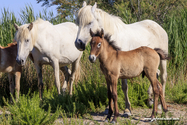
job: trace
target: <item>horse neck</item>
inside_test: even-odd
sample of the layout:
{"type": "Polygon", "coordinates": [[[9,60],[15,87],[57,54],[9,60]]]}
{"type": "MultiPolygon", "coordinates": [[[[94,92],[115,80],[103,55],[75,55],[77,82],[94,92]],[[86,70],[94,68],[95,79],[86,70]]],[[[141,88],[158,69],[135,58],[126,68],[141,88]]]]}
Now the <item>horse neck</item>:
{"type": "Polygon", "coordinates": [[[122,29],[124,29],[124,28],[126,24],[122,22],[120,18],[116,16],[111,15],[102,10],[98,9],[97,14],[100,18],[101,16],[101,23],[103,24],[101,24],[105,32],[106,33],[110,34],[114,34],[118,32],[122,29]]]}
{"type": "MultiPolygon", "coordinates": [[[[104,38],[102,45],[102,49],[99,56],[99,60],[101,64],[106,64],[106,62],[108,62],[111,58],[112,55],[115,55],[117,54],[117,51],[113,49],[114,48],[110,45],[109,44],[104,38]]],[[[115,57],[117,56],[113,56],[115,57]]]]}

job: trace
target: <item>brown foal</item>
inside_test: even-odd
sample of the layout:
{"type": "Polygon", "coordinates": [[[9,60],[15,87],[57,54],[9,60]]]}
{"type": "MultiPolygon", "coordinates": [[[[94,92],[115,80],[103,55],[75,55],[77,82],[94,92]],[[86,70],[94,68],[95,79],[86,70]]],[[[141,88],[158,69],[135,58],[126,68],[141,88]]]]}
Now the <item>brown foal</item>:
{"type": "Polygon", "coordinates": [[[20,66],[16,63],[17,49],[17,42],[13,42],[15,43],[11,43],[6,47],[4,47],[0,46],[0,72],[4,72],[8,73],[9,82],[10,86],[9,84],[10,93],[13,95],[14,93],[15,88],[17,93],[16,97],[16,101],[18,97],[19,99],[20,84],[21,70],[22,70],[21,66],[20,66]],[[14,82],[14,75],[15,77],[15,85],[14,82]]]}
{"type": "Polygon", "coordinates": [[[114,102],[114,106],[115,110],[114,115],[112,122],[117,122],[117,118],[119,114],[119,112],[117,104],[117,83],[119,78],[124,79],[133,78],[138,76],[143,72],[150,81],[153,88],[154,96],[154,105],[152,113],[151,118],[154,118],[157,111],[158,99],[160,95],[160,97],[163,109],[166,113],[167,109],[167,108],[165,100],[163,94],[162,85],[157,79],[156,75],[160,60],[164,60],[168,59],[167,55],[160,49],[159,48],[155,49],[152,49],[148,47],[140,47],[134,50],[128,51],[120,51],[120,49],[114,45],[114,41],[110,41],[110,35],[105,35],[104,37],[104,33],[103,28],[100,33],[98,30],[96,34],[93,33],[91,29],[90,30],[90,34],[92,37],[90,44],[91,46],[91,50],[90,54],[89,59],[92,63],[95,62],[95,61],[98,56],[100,63],[100,67],[105,77],[107,84],[108,93],[109,105],[109,111],[106,120],[110,120],[111,116],[112,116],[113,112],[112,102],[114,102]]]}

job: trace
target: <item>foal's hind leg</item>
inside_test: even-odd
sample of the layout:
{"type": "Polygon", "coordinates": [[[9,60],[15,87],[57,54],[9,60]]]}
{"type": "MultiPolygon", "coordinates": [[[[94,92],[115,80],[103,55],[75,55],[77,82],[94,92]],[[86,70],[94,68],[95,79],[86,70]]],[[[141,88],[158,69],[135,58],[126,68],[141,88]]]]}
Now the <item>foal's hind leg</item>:
{"type": "Polygon", "coordinates": [[[169,111],[167,109],[167,107],[163,93],[162,85],[157,79],[157,85],[159,90],[159,94],[161,102],[164,112],[165,112],[169,111]]]}
{"type": "MultiPolygon", "coordinates": [[[[148,101],[148,106],[151,107],[154,102],[153,99],[153,94],[152,85],[150,83],[150,85],[147,92],[148,92],[148,98],[149,96],[148,101]]],[[[157,69],[157,74],[156,72],[157,80],[159,75],[160,75],[160,71],[161,70],[157,69]]]]}
{"type": "Polygon", "coordinates": [[[61,70],[64,74],[65,78],[62,89],[63,93],[64,96],[65,94],[65,93],[69,79],[71,72],[71,70],[66,66],[64,67],[59,68],[61,69],[61,70]]]}
{"type": "Polygon", "coordinates": [[[124,93],[125,97],[125,107],[126,105],[125,111],[123,115],[124,117],[128,117],[131,116],[131,106],[128,96],[128,90],[127,79],[122,79],[122,89],[124,93]]]}

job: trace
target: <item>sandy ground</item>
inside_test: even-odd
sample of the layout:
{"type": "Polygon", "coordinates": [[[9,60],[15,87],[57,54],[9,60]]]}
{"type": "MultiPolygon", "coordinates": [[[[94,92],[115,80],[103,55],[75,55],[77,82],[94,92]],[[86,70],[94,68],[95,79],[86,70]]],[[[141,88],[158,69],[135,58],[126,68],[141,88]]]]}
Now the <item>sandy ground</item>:
{"type": "MultiPolygon", "coordinates": [[[[157,120],[152,122],[146,118],[148,118],[151,116],[152,110],[153,109],[149,109],[137,108],[132,110],[132,116],[128,118],[125,118],[121,115],[123,115],[123,112],[120,112],[120,116],[119,116],[117,124],[130,124],[147,125],[151,124],[153,125],[162,124],[163,121],[159,120],[157,120]]],[[[97,124],[101,125],[110,124],[105,122],[104,121],[107,115],[106,115],[102,113],[92,113],[86,116],[81,119],[70,118],[66,118],[64,119],[60,118],[56,120],[55,124],[77,124],[92,125],[97,124]]],[[[166,117],[168,120],[172,118],[175,119],[176,119],[175,124],[183,124],[187,125],[187,105],[172,104],[168,104],[167,102],[169,112],[166,113],[166,117]]],[[[158,110],[157,118],[163,118],[161,117],[162,111],[160,110],[158,110]]],[[[170,120],[169,122],[171,122],[170,120]]]]}
{"type": "MultiPolygon", "coordinates": [[[[132,116],[128,118],[125,118],[121,115],[123,115],[123,112],[121,110],[120,115],[118,118],[118,122],[116,124],[130,124],[147,125],[155,125],[162,124],[163,121],[159,120],[161,121],[157,120],[152,122],[146,118],[148,118],[151,116],[152,110],[153,109],[145,109],[140,107],[132,110],[132,116]]],[[[103,113],[93,113],[85,115],[83,118],[64,118],[60,117],[55,121],[55,125],[83,125],[81,124],[88,125],[96,125],[94,124],[103,125],[111,124],[109,123],[104,122],[104,121],[107,115],[103,113]]],[[[174,119],[179,119],[175,121],[175,124],[183,125],[187,125],[187,104],[173,104],[167,103],[168,107],[168,111],[166,114],[166,118],[169,119],[173,118],[174,119]]],[[[160,110],[158,110],[157,118],[163,118],[161,117],[162,111],[160,110]]],[[[6,114],[10,114],[10,112],[6,111],[6,114]]],[[[3,114],[2,110],[1,112],[0,110],[0,115],[3,114]]]]}

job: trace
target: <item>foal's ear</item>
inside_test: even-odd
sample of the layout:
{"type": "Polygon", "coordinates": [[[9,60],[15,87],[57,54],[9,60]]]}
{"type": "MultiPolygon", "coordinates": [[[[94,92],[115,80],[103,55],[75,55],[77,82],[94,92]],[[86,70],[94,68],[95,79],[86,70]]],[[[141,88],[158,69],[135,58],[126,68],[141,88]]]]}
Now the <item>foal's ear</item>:
{"type": "Polygon", "coordinates": [[[97,3],[95,2],[96,3],[92,6],[91,10],[94,15],[94,13],[97,7],[97,3]]]}
{"type": "Polygon", "coordinates": [[[19,28],[19,26],[15,23],[14,22],[14,26],[17,31],[19,28]]]}
{"type": "Polygon", "coordinates": [[[94,37],[94,33],[92,31],[90,27],[90,33],[91,37],[94,37]]]}
{"type": "Polygon", "coordinates": [[[100,37],[103,38],[104,38],[104,31],[102,27],[100,34],[100,37]]]}
{"type": "Polygon", "coordinates": [[[33,24],[32,21],[28,27],[29,31],[33,28],[33,24]]]}
{"type": "Polygon", "coordinates": [[[87,4],[84,0],[82,8],[83,6],[84,8],[87,4]]]}

